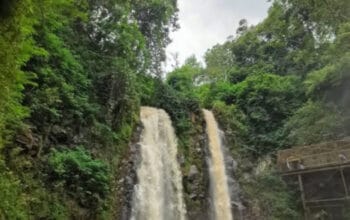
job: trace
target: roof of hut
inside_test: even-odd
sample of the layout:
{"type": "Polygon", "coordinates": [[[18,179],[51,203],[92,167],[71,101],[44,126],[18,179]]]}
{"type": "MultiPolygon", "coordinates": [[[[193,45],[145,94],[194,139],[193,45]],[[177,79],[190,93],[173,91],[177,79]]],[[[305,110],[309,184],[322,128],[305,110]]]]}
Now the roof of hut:
{"type": "Polygon", "coordinates": [[[289,149],[279,151],[277,157],[277,165],[280,172],[292,172],[302,170],[319,168],[328,167],[346,164],[350,163],[350,138],[347,139],[336,141],[304,146],[293,147],[289,149]]]}

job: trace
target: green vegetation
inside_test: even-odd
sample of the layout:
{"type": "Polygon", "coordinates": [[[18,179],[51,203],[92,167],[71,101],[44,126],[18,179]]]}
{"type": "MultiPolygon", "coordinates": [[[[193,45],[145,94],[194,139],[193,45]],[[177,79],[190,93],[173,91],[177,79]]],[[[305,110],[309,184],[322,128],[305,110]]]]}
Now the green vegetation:
{"type": "Polygon", "coordinates": [[[0,81],[0,150],[4,145],[10,139],[10,135],[13,134],[13,130],[20,125],[21,121],[28,113],[27,109],[21,105],[23,86],[24,83],[28,82],[28,78],[21,69],[21,66],[24,65],[31,55],[36,49],[33,44],[33,41],[28,37],[33,31],[32,26],[36,20],[25,18],[29,15],[24,8],[28,7],[30,1],[21,1],[21,3],[14,1],[2,1],[0,6],[1,10],[6,9],[6,13],[2,13],[0,19],[0,29],[1,33],[0,38],[0,66],[1,70],[0,81]]]}
{"type": "Polygon", "coordinates": [[[140,102],[143,100],[141,89],[147,87],[147,83],[138,79],[148,78],[150,74],[160,76],[160,64],[165,58],[165,47],[169,42],[168,32],[177,27],[177,6],[174,0],[130,1],[109,0],[105,1],[75,0],[43,1],[31,0],[11,1],[0,2],[0,142],[1,155],[0,160],[0,193],[2,201],[0,208],[0,219],[64,219],[73,218],[80,219],[115,218],[114,203],[115,197],[113,189],[115,185],[119,161],[125,156],[129,139],[138,120],[140,102]]]}
{"type": "Polygon", "coordinates": [[[1,186],[0,194],[1,198],[5,201],[0,204],[0,219],[27,219],[29,215],[27,206],[26,202],[26,198],[24,198],[22,190],[20,185],[20,181],[10,172],[4,168],[4,164],[1,164],[0,172],[0,188],[1,186]]]}
{"type": "Polygon", "coordinates": [[[94,208],[98,207],[103,200],[106,198],[109,191],[109,174],[107,166],[101,161],[92,159],[90,155],[82,148],[78,148],[71,150],[65,150],[61,152],[54,151],[48,160],[49,170],[49,180],[52,184],[60,186],[61,184],[66,189],[67,193],[77,197],[81,205],[85,207],[94,208]]]}
{"type": "Polygon", "coordinates": [[[287,220],[298,219],[302,219],[301,213],[298,210],[297,204],[295,204],[295,198],[293,194],[288,188],[283,180],[278,175],[269,173],[263,173],[255,176],[253,181],[260,183],[258,184],[251,184],[247,183],[244,189],[247,193],[249,197],[250,206],[257,209],[254,214],[257,214],[256,218],[267,217],[268,219],[275,220],[285,219],[287,220]]]}
{"type": "Polygon", "coordinates": [[[186,62],[162,79],[161,63],[165,60],[165,47],[170,42],[169,33],[172,29],[177,29],[177,0],[118,1],[68,0],[49,1],[27,0],[0,1],[0,219],[83,219],[116,218],[115,189],[120,161],[127,156],[127,146],[138,120],[140,105],[149,105],[165,109],[171,117],[179,139],[179,153],[184,156],[183,173],[187,173],[191,164],[201,169],[203,161],[196,150],[203,128],[202,107],[213,110],[227,136],[231,152],[240,162],[238,180],[245,185],[244,194],[250,201],[246,205],[260,207],[262,219],[298,219],[298,203],[271,167],[255,176],[253,166],[246,161],[258,161],[268,156],[274,158],[276,151],[287,147],[340,139],[350,135],[350,0],[321,1],[303,0],[274,0],[267,18],[257,26],[250,26],[246,20],[241,21],[235,37],[208,50],[205,56],[205,68],[191,56],[186,62]],[[244,173],[253,174],[250,181],[243,179],[244,173]]]}
{"type": "Polygon", "coordinates": [[[277,150],[297,145],[309,144],[340,139],[350,135],[349,131],[349,96],[349,56],[350,40],[349,36],[350,4],[348,0],[338,0],[328,4],[324,1],[296,0],[274,0],[266,20],[255,26],[250,26],[246,20],[240,21],[236,37],[229,40],[208,50],[205,56],[206,68],[197,71],[195,67],[189,68],[187,63],[168,75],[167,83],[186,97],[192,97],[203,107],[213,109],[229,140],[231,150],[240,163],[238,179],[245,186],[244,193],[248,200],[254,201],[263,212],[259,213],[259,219],[298,219],[298,207],[293,200],[297,200],[286,188],[273,169],[267,168],[263,175],[254,174],[254,166],[249,161],[259,161],[268,156],[274,158],[277,150]],[[245,172],[251,175],[251,181],[244,181],[245,172]]]}
{"type": "Polygon", "coordinates": [[[305,144],[316,143],[320,141],[338,139],[349,135],[347,130],[349,114],[348,107],[348,92],[349,64],[348,60],[349,36],[349,13],[344,11],[350,8],[348,1],[336,1],[329,5],[320,2],[316,3],[306,0],[295,1],[279,0],[273,3],[268,16],[264,21],[256,26],[248,26],[247,21],[242,20],[237,31],[237,37],[228,41],[221,45],[217,45],[208,51],[205,57],[207,66],[202,77],[207,83],[194,89],[203,106],[219,109],[218,115],[225,127],[231,123],[232,117],[236,116],[234,120],[240,120],[244,132],[239,132],[237,137],[241,136],[243,146],[255,156],[262,156],[281,148],[297,144],[305,144]],[[342,13],[341,17],[330,16],[330,10],[342,13]],[[233,109],[236,113],[228,114],[225,105],[233,109]]]}

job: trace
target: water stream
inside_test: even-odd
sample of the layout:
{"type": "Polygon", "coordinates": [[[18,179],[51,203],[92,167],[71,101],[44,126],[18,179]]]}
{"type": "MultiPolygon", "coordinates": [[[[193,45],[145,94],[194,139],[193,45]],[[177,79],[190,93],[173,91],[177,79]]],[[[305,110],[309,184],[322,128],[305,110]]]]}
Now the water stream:
{"type": "Polygon", "coordinates": [[[141,163],[137,171],[138,183],[135,187],[131,220],[185,220],[186,211],[183,199],[183,195],[182,178],[179,165],[177,159],[177,142],[174,130],[171,124],[171,121],[168,115],[164,110],[148,107],[141,107],[141,120],[144,127],[141,135],[141,139],[139,144],[141,148],[141,163]]]}
{"type": "Polygon", "coordinates": [[[213,203],[214,215],[214,220],[233,220],[231,209],[230,192],[228,185],[228,178],[226,174],[225,163],[222,142],[221,143],[220,131],[218,125],[212,112],[207,110],[203,110],[204,115],[207,127],[207,132],[209,144],[209,150],[210,156],[209,160],[210,180],[211,190],[213,203]]]}

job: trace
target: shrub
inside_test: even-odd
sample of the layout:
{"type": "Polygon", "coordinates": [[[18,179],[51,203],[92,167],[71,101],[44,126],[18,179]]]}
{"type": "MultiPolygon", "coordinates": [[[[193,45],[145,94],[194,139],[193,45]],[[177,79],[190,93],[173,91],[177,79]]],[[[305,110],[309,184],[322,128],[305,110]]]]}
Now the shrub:
{"type": "Polygon", "coordinates": [[[100,205],[103,199],[105,199],[109,191],[109,170],[106,164],[99,160],[93,159],[87,151],[80,147],[73,149],[66,149],[62,151],[55,151],[51,154],[48,162],[50,171],[49,176],[55,184],[55,186],[63,185],[72,197],[73,196],[83,207],[96,207],[100,205]]]}
{"type": "Polygon", "coordinates": [[[240,134],[247,134],[246,143],[254,155],[263,155],[271,152],[277,147],[279,147],[283,138],[282,128],[285,121],[303,102],[304,98],[300,80],[296,77],[285,77],[272,74],[257,74],[249,75],[244,81],[236,84],[232,84],[225,82],[217,82],[210,90],[211,104],[222,125],[223,124],[231,123],[233,128],[240,134]],[[223,110],[226,106],[230,106],[231,110],[223,110]],[[239,132],[238,128],[245,128],[239,132]],[[225,121],[219,119],[227,118],[225,121]],[[235,124],[229,120],[236,122],[235,124]]]}
{"type": "Polygon", "coordinates": [[[26,199],[22,190],[20,182],[11,172],[7,170],[4,164],[0,160],[0,196],[1,200],[0,205],[0,219],[28,219],[29,215],[28,214],[28,208],[26,199]]]}
{"type": "Polygon", "coordinates": [[[248,133],[248,128],[246,125],[246,117],[242,111],[238,108],[234,104],[228,105],[221,101],[214,101],[213,104],[213,111],[221,127],[225,132],[226,137],[229,138],[231,148],[239,146],[238,150],[239,149],[243,151],[245,146],[244,143],[246,140],[248,133]]]}
{"type": "Polygon", "coordinates": [[[186,132],[191,129],[191,124],[190,117],[191,113],[199,113],[200,109],[198,101],[193,97],[189,97],[182,93],[174,89],[170,86],[166,84],[159,83],[156,90],[155,97],[156,102],[155,106],[164,109],[170,116],[172,120],[174,126],[178,135],[182,133],[186,132]]]}
{"type": "Polygon", "coordinates": [[[245,190],[250,198],[250,202],[251,202],[253,206],[258,207],[255,214],[261,219],[278,220],[282,219],[285,220],[294,220],[301,219],[300,212],[299,202],[296,196],[296,193],[289,190],[287,187],[286,183],[282,180],[280,176],[275,174],[273,170],[267,170],[262,173],[258,174],[251,183],[246,183],[244,186],[245,190]]]}
{"type": "Polygon", "coordinates": [[[287,138],[286,145],[304,145],[339,139],[348,135],[348,129],[345,125],[349,124],[349,119],[343,116],[340,111],[339,112],[335,106],[330,107],[320,102],[315,102],[309,101],[299,109],[295,113],[288,121],[285,125],[285,130],[287,138]]]}

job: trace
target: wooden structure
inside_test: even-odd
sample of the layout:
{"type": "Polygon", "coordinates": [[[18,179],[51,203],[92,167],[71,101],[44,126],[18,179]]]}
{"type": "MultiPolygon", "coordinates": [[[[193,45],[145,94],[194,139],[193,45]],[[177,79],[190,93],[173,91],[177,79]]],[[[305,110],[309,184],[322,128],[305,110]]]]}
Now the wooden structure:
{"type": "Polygon", "coordinates": [[[309,220],[320,219],[324,219],[341,220],[350,219],[346,212],[350,211],[348,204],[350,200],[350,139],[344,140],[307,146],[295,147],[278,152],[277,165],[281,174],[288,183],[299,189],[301,195],[301,199],[305,213],[305,219],[309,220]]]}

